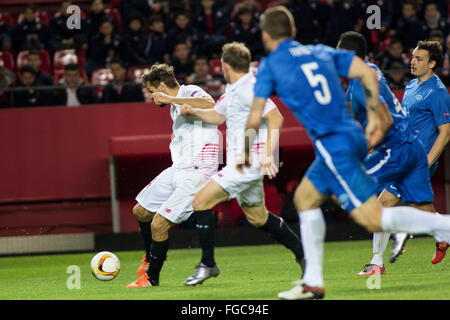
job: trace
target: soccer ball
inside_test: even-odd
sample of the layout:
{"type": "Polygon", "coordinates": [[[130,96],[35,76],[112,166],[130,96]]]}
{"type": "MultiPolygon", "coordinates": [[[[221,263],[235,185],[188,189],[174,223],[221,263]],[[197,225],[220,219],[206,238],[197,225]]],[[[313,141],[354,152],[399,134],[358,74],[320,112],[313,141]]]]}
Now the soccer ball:
{"type": "Polygon", "coordinates": [[[112,280],[119,274],[120,270],[120,262],[117,256],[112,253],[107,251],[103,251],[96,254],[92,259],[90,264],[90,268],[93,275],[96,279],[104,281],[112,280]]]}

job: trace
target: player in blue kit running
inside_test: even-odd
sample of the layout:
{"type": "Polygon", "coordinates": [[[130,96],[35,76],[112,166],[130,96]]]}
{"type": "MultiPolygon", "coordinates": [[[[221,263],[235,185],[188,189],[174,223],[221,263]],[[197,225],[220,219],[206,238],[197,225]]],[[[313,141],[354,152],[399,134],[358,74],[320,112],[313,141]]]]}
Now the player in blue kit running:
{"type": "MultiPolygon", "coordinates": [[[[290,290],[278,293],[280,299],[307,299],[322,298],[325,292],[322,272],[323,256],[323,246],[326,226],[320,206],[328,196],[335,195],[343,208],[350,212],[351,217],[370,232],[406,232],[416,234],[431,234],[439,241],[450,241],[450,218],[421,211],[411,207],[383,208],[377,198],[375,181],[367,174],[363,161],[367,154],[367,149],[373,147],[381,140],[388,129],[383,122],[380,109],[378,83],[375,71],[369,67],[352,52],[330,48],[322,45],[312,46],[305,46],[291,39],[295,36],[295,25],[292,15],[285,7],[277,6],[266,10],[261,19],[262,38],[269,55],[262,60],[258,69],[251,112],[248,118],[246,129],[250,132],[258,129],[266,100],[275,92],[303,124],[315,147],[316,157],[294,194],[294,202],[299,213],[300,227],[306,262],[306,269],[302,280],[294,282],[294,287],[290,290]],[[367,139],[358,123],[353,118],[346,106],[339,76],[360,80],[365,92],[368,119],[365,131],[367,139]]],[[[252,138],[246,140],[244,152],[245,163],[237,166],[241,168],[249,163],[249,155],[252,138]]]]}
{"type": "MultiPolygon", "coordinates": [[[[380,100],[386,104],[393,120],[393,124],[383,139],[365,159],[365,164],[368,174],[375,178],[380,202],[385,207],[390,204],[386,200],[386,189],[391,185],[396,185],[404,203],[425,211],[434,212],[432,205],[434,198],[432,187],[429,178],[428,161],[422,143],[417,138],[417,132],[413,129],[407,113],[390,89],[380,69],[372,63],[365,61],[367,65],[376,71],[380,93],[380,100]]],[[[356,120],[365,128],[367,121],[366,99],[360,80],[350,80],[345,100],[349,101],[352,112],[356,120]]],[[[383,261],[383,255],[391,233],[376,232],[373,236],[373,257],[371,263],[364,266],[363,270],[357,274],[361,276],[386,273],[383,261]]],[[[365,59],[367,52],[367,44],[365,38],[359,33],[350,31],[341,35],[337,48],[354,51],[359,58],[365,59]]],[[[390,259],[392,263],[398,256],[393,255],[390,259]]]]}
{"type": "MultiPolygon", "coordinates": [[[[413,126],[419,133],[419,137],[423,144],[427,155],[429,168],[430,179],[437,169],[438,159],[444,150],[450,139],[450,96],[447,89],[435,72],[436,68],[440,66],[443,60],[443,55],[441,45],[435,41],[420,41],[413,52],[411,64],[411,72],[416,78],[409,82],[405,90],[402,102],[403,108],[407,110],[413,126]]],[[[393,185],[387,188],[385,195],[386,200],[395,206],[401,200],[405,201],[402,196],[398,193],[397,186],[393,185]]],[[[435,254],[432,259],[433,264],[439,263],[444,258],[449,245],[447,242],[437,242],[435,254]]],[[[395,248],[393,254],[397,256],[402,253],[404,244],[408,238],[407,234],[395,234],[399,246],[395,248]]],[[[435,211],[434,206],[431,205],[430,211],[435,211]]]]}

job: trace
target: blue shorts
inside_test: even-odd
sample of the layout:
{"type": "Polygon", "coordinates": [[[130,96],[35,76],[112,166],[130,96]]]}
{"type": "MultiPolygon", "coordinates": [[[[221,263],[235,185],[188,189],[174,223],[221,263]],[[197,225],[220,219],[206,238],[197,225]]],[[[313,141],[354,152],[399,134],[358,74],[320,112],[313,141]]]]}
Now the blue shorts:
{"type": "Polygon", "coordinates": [[[432,202],[434,201],[434,195],[430,181],[430,172],[426,155],[422,145],[417,139],[414,143],[404,143],[398,146],[380,148],[365,158],[365,165],[368,169],[368,173],[377,180],[377,191],[379,195],[385,189],[401,199],[406,204],[432,202]]]}
{"type": "Polygon", "coordinates": [[[376,193],[376,186],[375,181],[367,174],[363,161],[367,153],[367,142],[362,130],[353,130],[348,132],[335,133],[319,138],[314,141],[314,145],[316,153],[316,158],[306,173],[306,177],[310,180],[319,192],[326,196],[336,195],[337,198],[343,209],[349,212],[360,206],[376,193]]]}

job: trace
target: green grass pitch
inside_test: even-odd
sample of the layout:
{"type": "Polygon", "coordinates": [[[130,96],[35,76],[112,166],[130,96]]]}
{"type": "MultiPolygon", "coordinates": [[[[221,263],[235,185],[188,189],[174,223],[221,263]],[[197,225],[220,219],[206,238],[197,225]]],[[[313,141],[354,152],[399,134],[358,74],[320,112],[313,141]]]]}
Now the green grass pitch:
{"type": "MultiPolygon", "coordinates": [[[[136,279],[135,273],[142,257],[142,251],[115,252],[121,261],[121,271],[117,278],[111,281],[104,282],[94,279],[89,270],[89,262],[94,253],[14,257],[0,257],[0,299],[102,299],[197,300],[232,299],[245,300],[276,299],[277,292],[291,288],[291,281],[299,278],[300,270],[291,253],[280,245],[264,245],[265,246],[229,247],[216,248],[216,259],[221,271],[219,277],[208,280],[202,285],[191,287],[184,286],[183,281],[193,272],[200,255],[200,249],[191,249],[169,250],[168,257],[161,274],[160,287],[125,289],[126,285],[136,279]],[[69,290],[66,285],[67,279],[71,275],[65,272],[70,265],[78,265],[81,271],[81,288],[69,290]]],[[[366,278],[354,276],[364,264],[369,262],[371,257],[371,241],[329,242],[325,244],[325,253],[324,276],[326,284],[326,299],[450,299],[450,256],[438,265],[432,265],[430,261],[434,251],[434,242],[432,238],[418,238],[410,240],[407,244],[407,250],[395,264],[386,263],[387,274],[381,277],[379,289],[368,289],[366,278]]],[[[390,244],[384,258],[387,262],[390,249],[390,244]]]]}

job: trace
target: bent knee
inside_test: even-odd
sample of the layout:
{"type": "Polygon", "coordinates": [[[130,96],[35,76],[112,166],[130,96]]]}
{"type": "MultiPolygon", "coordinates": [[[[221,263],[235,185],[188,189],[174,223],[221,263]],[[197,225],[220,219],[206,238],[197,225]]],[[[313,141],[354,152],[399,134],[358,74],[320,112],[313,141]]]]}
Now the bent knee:
{"type": "Polygon", "coordinates": [[[363,227],[370,233],[384,231],[382,230],[381,221],[381,215],[374,211],[368,212],[364,211],[360,211],[358,212],[352,212],[351,216],[352,216],[355,221],[356,222],[363,227]]]}
{"type": "Polygon", "coordinates": [[[154,219],[152,220],[151,227],[152,235],[152,239],[156,241],[163,241],[167,239],[168,237],[168,232],[172,225],[174,224],[170,222],[170,221],[163,217],[159,215],[155,215],[154,219]]]}
{"type": "Polygon", "coordinates": [[[268,217],[268,212],[264,209],[263,208],[256,210],[246,210],[243,208],[248,222],[253,226],[257,228],[259,228],[265,225],[267,221],[268,217]]]}
{"type": "Polygon", "coordinates": [[[139,204],[136,204],[133,208],[133,214],[139,222],[148,222],[152,219],[153,215],[153,213],[149,211],[144,208],[139,204]]]}
{"type": "Polygon", "coordinates": [[[202,197],[197,194],[196,194],[193,199],[192,204],[193,210],[196,211],[208,210],[209,209],[206,202],[202,197]]]}

